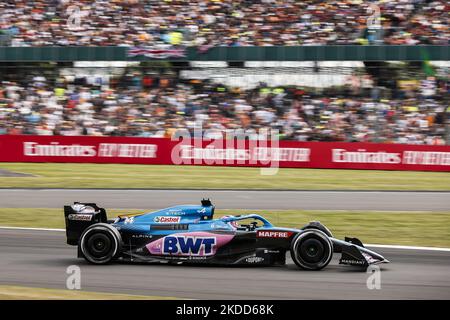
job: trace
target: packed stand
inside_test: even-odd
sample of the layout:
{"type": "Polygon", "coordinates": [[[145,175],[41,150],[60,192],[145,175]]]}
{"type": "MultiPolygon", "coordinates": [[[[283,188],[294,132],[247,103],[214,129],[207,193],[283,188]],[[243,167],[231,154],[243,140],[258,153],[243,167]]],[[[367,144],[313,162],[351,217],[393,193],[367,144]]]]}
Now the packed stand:
{"type": "Polygon", "coordinates": [[[205,50],[213,46],[283,46],[381,43],[414,45],[421,44],[448,45],[450,37],[448,14],[450,6],[447,0],[421,0],[380,1],[375,8],[373,2],[357,0],[324,1],[308,0],[304,1],[254,0],[186,0],[182,1],[172,0],[115,0],[111,1],[53,0],[2,0],[0,4],[0,35],[9,37],[11,46],[88,46],[173,47],[196,46],[205,50]]]}
{"type": "Polygon", "coordinates": [[[344,86],[331,88],[318,92],[312,88],[282,87],[271,88],[262,83],[256,89],[244,91],[238,88],[229,88],[209,81],[193,80],[181,80],[172,74],[130,72],[120,77],[106,81],[92,77],[64,77],[51,81],[40,75],[0,82],[0,134],[71,135],[159,137],[170,137],[179,130],[191,130],[201,123],[211,139],[233,130],[244,130],[250,139],[257,138],[264,128],[278,129],[281,139],[301,141],[353,141],[421,144],[445,144],[445,123],[448,112],[448,83],[431,77],[420,81],[411,80],[390,89],[376,86],[370,76],[366,76],[361,83],[352,79],[344,86]]]}

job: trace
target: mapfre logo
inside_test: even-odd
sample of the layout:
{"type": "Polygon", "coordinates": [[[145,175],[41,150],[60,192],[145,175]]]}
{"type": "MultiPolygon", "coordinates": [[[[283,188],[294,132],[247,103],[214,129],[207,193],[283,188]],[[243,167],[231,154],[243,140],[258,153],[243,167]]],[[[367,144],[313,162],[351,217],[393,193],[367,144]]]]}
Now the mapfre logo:
{"type": "Polygon", "coordinates": [[[286,231],[258,231],[257,233],[257,237],[262,238],[289,238],[292,234],[292,232],[286,231]]]}
{"type": "Polygon", "coordinates": [[[154,222],[157,223],[179,223],[181,219],[181,217],[173,216],[158,216],[154,218],[154,222]]]}

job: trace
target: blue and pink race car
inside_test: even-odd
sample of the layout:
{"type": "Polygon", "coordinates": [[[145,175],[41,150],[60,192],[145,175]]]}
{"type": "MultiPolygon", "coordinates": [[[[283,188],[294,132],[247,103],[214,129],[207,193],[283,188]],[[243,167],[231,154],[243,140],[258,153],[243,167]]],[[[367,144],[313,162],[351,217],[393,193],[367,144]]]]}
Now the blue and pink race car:
{"type": "Polygon", "coordinates": [[[312,270],[320,270],[329,264],[334,253],[342,253],[339,263],[364,267],[374,264],[390,262],[382,256],[368,249],[356,238],[347,238],[343,241],[334,238],[328,228],[316,221],[311,222],[299,229],[276,227],[263,217],[256,214],[222,217],[214,220],[214,207],[210,200],[202,200],[200,205],[184,205],[171,207],[157,211],[135,215],[120,216],[114,220],[108,220],[105,209],[99,207],[94,203],[82,203],[76,202],[72,205],[64,207],[66,227],[67,243],[78,247],[78,256],[94,264],[106,264],[115,261],[138,262],[149,262],[198,263],[224,265],[284,265],[286,261],[286,254],[289,250],[292,259],[296,265],[303,269],[312,270]]]}

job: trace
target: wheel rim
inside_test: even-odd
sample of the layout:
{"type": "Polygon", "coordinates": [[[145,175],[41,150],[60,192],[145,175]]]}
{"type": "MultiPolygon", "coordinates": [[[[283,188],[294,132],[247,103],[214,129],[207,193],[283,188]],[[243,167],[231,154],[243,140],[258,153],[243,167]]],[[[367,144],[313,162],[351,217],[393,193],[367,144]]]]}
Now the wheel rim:
{"type": "Polygon", "coordinates": [[[300,248],[300,253],[306,262],[311,263],[316,263],[320,261],[323,257],[324,255],[324,247],[320,240],[314,239],[308,239],[301,243],[300,248]]]}
{"type": "Polygon", "coordinates": [[[101,233],[97,233],[89,237],[87,243],[87,251],[93,256],[97,258],[105,257],[106,256],[110,253],[112,246],[112,242],[110,238],[105,234],[101,233]]]}
{"type": "Polygon", "coordinates": [[[85,258],[89,261],[96,264],[101,264],[109,262],[116,254],[119,247],[119,243],[112,231],[107,228],[102,226],[99,226],[88,230],[82,235],[80,244],[81,250],[85,258]]]}

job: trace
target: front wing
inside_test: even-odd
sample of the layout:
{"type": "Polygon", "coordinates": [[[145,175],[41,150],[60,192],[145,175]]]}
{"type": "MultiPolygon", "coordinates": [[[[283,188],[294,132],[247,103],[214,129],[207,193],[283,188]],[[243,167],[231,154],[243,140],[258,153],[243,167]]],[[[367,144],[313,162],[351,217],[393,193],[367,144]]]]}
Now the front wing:
{"type": "Polygon", "coordinates": [[[384,263],[389,263],[389,261],[379,254],[375,252],[364,247],[364,246],[360,240],[356,238],[351,238],[345,237],[345,241],[339,240],[340,239],[331,238],[334,248],[334,252],[343,253],[338,263],[343,264],[357,266],[366,267],[370,265],[384,263]]]}

